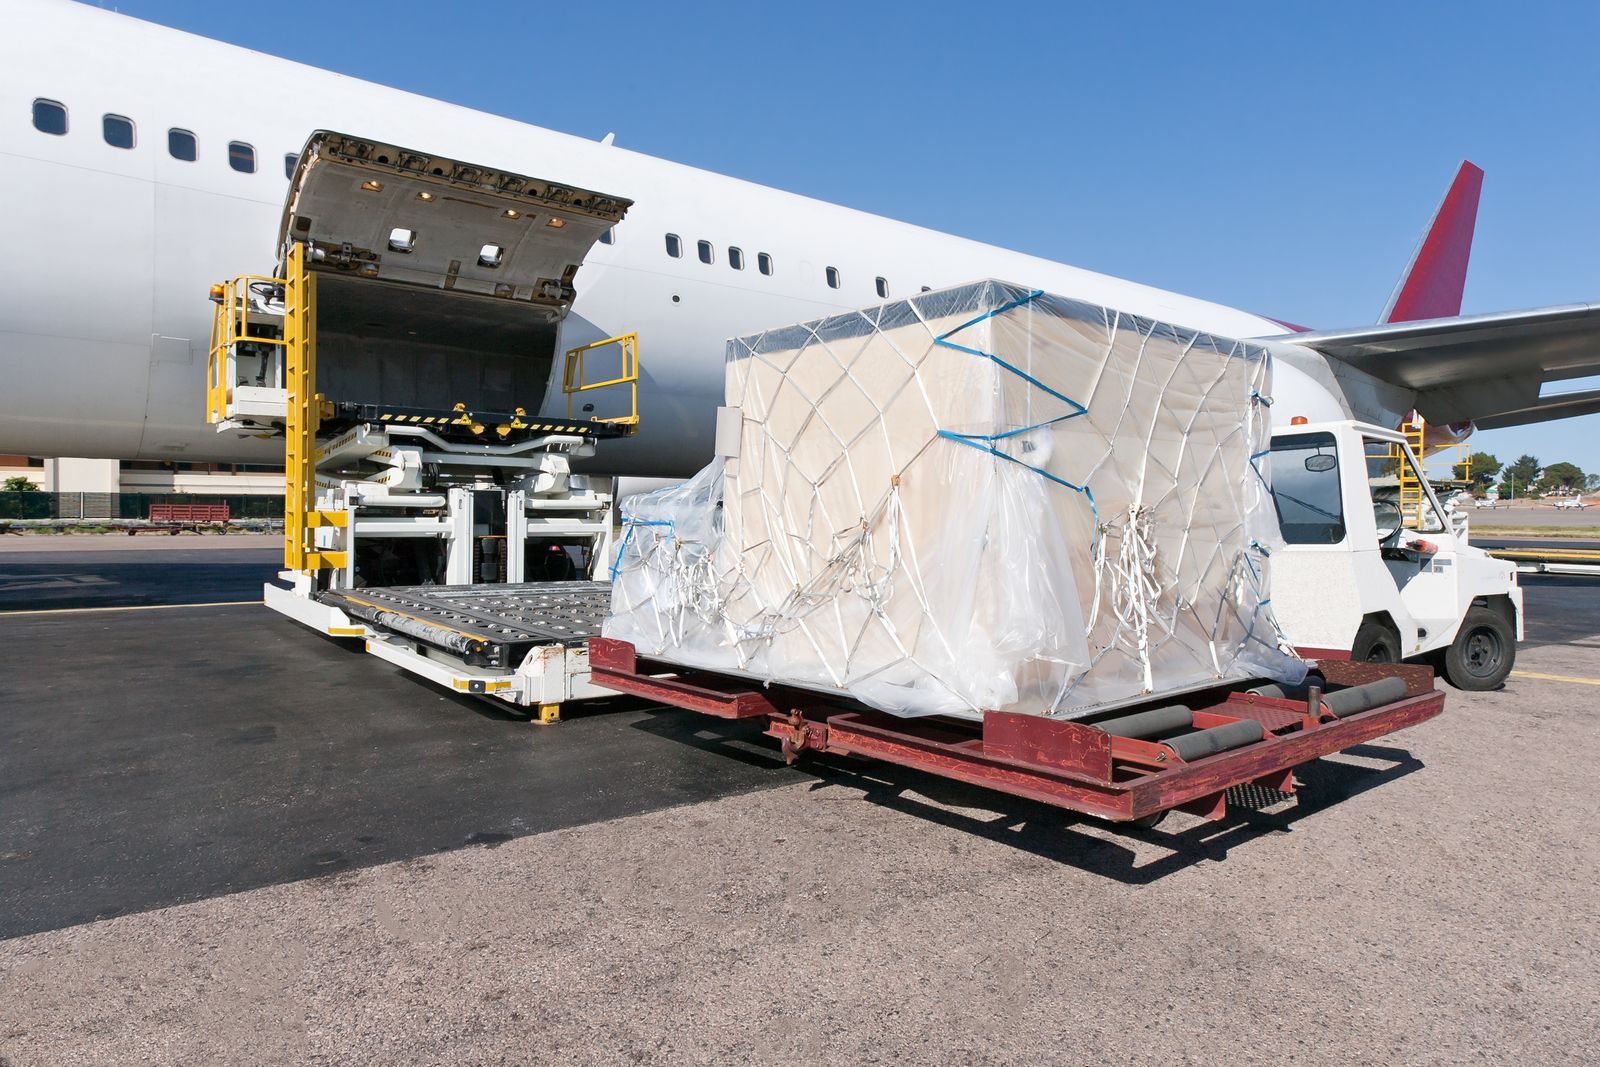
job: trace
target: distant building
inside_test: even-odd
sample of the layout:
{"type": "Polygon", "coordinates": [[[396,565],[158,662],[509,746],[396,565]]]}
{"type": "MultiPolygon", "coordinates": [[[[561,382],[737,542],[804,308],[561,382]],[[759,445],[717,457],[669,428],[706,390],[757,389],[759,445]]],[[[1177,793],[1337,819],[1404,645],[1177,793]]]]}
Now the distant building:
{"type": "Polygon", "coordinates": [[[27,477],[43,491],[61,493],[170,495],[174,494],[283,496],[284,488],[282,468],[268,465],[188,462],[184,461],[139,461],[75,458],[46,459],[17,455],[0,455],[0,481],[16,476],[27,477]]]}

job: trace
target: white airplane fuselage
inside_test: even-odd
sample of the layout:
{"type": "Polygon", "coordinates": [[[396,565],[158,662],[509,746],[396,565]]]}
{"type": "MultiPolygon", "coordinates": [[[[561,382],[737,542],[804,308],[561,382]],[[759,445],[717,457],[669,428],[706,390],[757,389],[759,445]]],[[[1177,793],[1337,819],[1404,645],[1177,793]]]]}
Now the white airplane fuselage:
{"type": "MultiPolygon", "coordinates": [[[[641,431],[635,439],[607,445],[607,473],[686,476],[708,459],[715,408],[722,398],[724,339],[879,301],[876,279],[886,279],[891,299],[984,277],[996,277],[1202,331],[1236,338],[1282,335],[1285,327],[1259,315],[956,237],[361,81],[70,2],[16,0],[7,11],[8,34],[0,44],[0,191],[9,210],[0,327],[0,453],[252,462],[281,459],[281,443],[219,435],[203,421],[204,368],[211,311],[206,288],[224,277],[271,270],[288,180],[284,165],[315,129],[335,129],[633,199],[613,244],[596,244],[576,277],[572,318],[599,336],[637,330],[642,343],[641,431]],[[66,135],[34,129],[31,107],[40,97],[68,108],[66,135]],[[104,115],[124,116],[136,125],[132,149],[114,147],[101,135],[104,115]],[[195,162],[168,153],[169,129],[192,131],[199,146],[195,162]],[[229,166],[230,141],[253,147],[257,169],[243,174],[229,166]],[[682,257],[667,255],[667,234],[681,239],[682,257]],[[730,266],[728,248],[743,250],[744,270],[730,266]],[[712,263],[699,261],[700,241],[712,244],[712,263]],[[772,257],[770,276],[757,269],[760,252],[772,257]]],[[[1410,397],[1304,348],[1274,342],[1276,421],[1300,414],[1314,421],[1353,417],[1393,426],[1410,397]]]]}

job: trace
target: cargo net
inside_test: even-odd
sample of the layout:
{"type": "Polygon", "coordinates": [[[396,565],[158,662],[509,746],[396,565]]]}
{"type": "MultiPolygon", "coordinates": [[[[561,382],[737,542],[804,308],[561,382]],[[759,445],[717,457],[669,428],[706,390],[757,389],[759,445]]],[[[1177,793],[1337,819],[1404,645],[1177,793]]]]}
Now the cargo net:
{"type": "Polygon", "coordinates": [[[841,693],[893,714],[976,716],[989,709],[1066,716],[1249,676],[1298,681],[1304,673],[1272,616],[1268,589],[1277,525],[1266,482],[1269,357],[1263,348],[989,280],[730,342],[719,458],[687,483],[626,500],[607,636],[631,641],[645,656],[841,693]]]}

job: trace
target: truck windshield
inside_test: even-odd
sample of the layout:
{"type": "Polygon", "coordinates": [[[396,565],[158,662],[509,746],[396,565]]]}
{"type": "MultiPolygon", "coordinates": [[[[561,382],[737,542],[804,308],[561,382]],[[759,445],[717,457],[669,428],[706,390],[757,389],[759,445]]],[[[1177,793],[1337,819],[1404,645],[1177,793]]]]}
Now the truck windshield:
{"type": "Polygon", "coordinates": [[[1331,432],[1279,436],[1273,439],[1271,462],[1271,487],[1282,535],[1287,544],[1337,544],[1345,539],[1345,528],[1335,440],[1331,432]]]}

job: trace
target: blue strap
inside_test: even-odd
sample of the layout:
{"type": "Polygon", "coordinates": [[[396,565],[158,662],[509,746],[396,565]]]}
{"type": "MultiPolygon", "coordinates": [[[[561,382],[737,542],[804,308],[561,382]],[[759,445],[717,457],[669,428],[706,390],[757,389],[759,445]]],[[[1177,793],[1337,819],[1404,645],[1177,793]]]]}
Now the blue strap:
{"type": "Polygon", "coordinates": [[[624,536],[617,549],[613,563],[610,568],[610,579],[615,582],[623,561],[625,551],[633,536],[634,528],[640,526],[668,527],[670,537],[673,524],[670,520],[648,520],[636,519],[624,514],[623,523],[626,529],[624,536]]]}
{"type": "Polygon", "coordinates": [[[1256,453],[1249,457],[1249,463],[1252,469],[1257,475],[1263,486],[1270,495],[1272,491],[1270,485],[1265,478],[1256,462],[1260,458],[1270,455],[1271,449],[1269,448],[1256,453]]]}
{"type": "Polygon", "coordinates": [[[1094,539],[1091,543],[1091,549],[1097,543],[1099,522],[1097,509],[1091,489],[1086,486],[1077,485],[1037,467],[1033,466],[995,448],[992,444],[986,443],[988,439],[975,435],[964,435],[944,430],[938,430],[938,436],[952,440],[1023,467],[1049,480],[1083,495],[1090,506],[1096,529],[1094,539]]]}
{"type": "Polygon", "coordinates": [[[943,429],[937,430],[939,436],[968,446],[1023,467],[1051,481],[1081,494],[1087,499],[1095,524],[1095,533],[1091,548],[1098,543],[1099,517],[1092,493],[1088,487],[1077,485],[1023,461],[996,448],[996,442],[1044,428],[1087,413],[1086,406],[1048,386],[1012,363],[995,354],[953,342],[951,337],[990,318],[1022,306],[1043,295],[1043,290],[1034,290],[1025,296],[1017,298],[981,314],[936,337],[933,344],[989,360],[1073,409],[1068,413],[1034,424],[990,434],[961,433],[943,429]]]}
{"type": "MultiPolygon", "coordinates": [[[[1086,413],[1085,406],[1053,389],[1008,361],[995,354],[959,344],[948,339],[954,335],[988,319],[1028,303],[1043,294],[1043,290],[1035,290],[1024,297],[1018,298],[975,317],[936,337],[933,344],[987,359],[1039,389],[1069,405],[1074,409],[1071,414],[1039,424],[1041,426],[1086,413]]],[[[1005,436],[1025,432],[1038,426],[1008,432],[1005,436]]],[[[994,440],[999,436],[986,439],[994,440]]]]}

